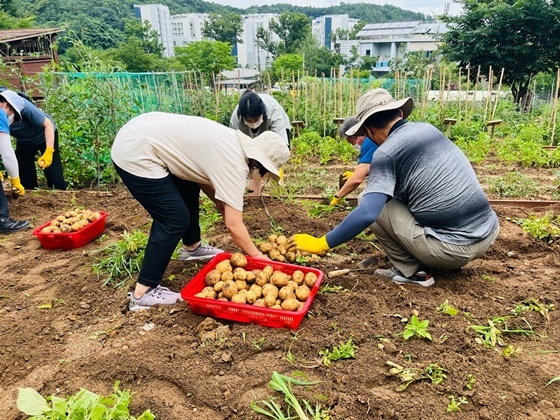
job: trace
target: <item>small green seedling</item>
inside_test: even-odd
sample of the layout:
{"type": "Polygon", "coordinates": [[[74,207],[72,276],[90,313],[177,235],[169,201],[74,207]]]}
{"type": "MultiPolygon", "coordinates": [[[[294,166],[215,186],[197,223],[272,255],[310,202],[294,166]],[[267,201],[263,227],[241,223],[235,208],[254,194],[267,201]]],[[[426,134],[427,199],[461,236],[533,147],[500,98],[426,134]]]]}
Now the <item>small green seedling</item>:
{"type": "Polygon", "coordinates": [[[557,376],[551,379],[546,385],[547,386],[555,382],[556,382],[560,381],[560,375],[558,376],[557,376]]]}
{"type": "Polygon", "coordinates": [[[352,337],[350,337],[347,342],[342,344],[338,346],[334,346],[331,352],[329,349],[321,350],[319,352],[320,355],[323,356],[323,362],[325,366],[329,366],[331,362],[340,360],[344,359],[355,358],[355,350],[359,347],[352,343],[352,337]]]}
{"type": "Polygon", "coordinates": [[[252,343],[254,347],[260,350],[262,346],[265,341],[265,339],[266,338],[262,337],[261,338],[257,340],[252,343]]]}
{"type": "Polygon", "coordinates": [[[436,312],[440,312],[451,316],[457,316],[459,311],[456,308],[449,304],[448,300],[446,298],[445,302],[440,305],[436,310],[436,312]]]}
{"type": "Polygon", "coordinates": [[[421,338],[425,338],[431,341],[433,340],[430,334],[427,329],[429,325],[429,320],[419,320],[416,315],[412,315],[410,321],[405,325],[405,329],[403,333],[403,338],[406,340],[414,336],[417,336],[421,338]]]}
{"type": "Polygon", "coordinates": [[[342,286],[326,284],[324,284],[320,286],[319,291],[321,293],[333,293],[348,292],[348,290],[343,288],[342,286]]]}
{"type": "Polygon", "coordinates": [[[465,396],[460,397],[456,399],[452,394],[448,397],[450,398],[450,402],[447,406],[447,412],[457,412],[461,411],[460,406],[464,404],[468,404],[467,399],[465,396]]]}
{"type": "Polygon", "coordinates": [[[465,389],[470,390],[472,390],[476,381],[476,380],[473,374],[468,374],[467,377],[467,382],[465,386],[465,389]]]}
{"type": "Polygon", "coordinates": [[[486,274],[484,274],[480,277],[485,281],[496,282],[497,278],[495,277],[490,276],[486,274]]]}
{"type": "Polygon", "coordinates": [[[445,370],[437,364],[429,364],[426,368],[408,367],[406,368],[391,361],[387,361],[386,364],[392,367],[388,371],[388,376],[396,376],[401,380],[401,384],[395,390],[399,392],[405,391],[411,383],[423,380],[429,380],[434,385],[438,385],[444,382],[447,376],[445,370]]]}

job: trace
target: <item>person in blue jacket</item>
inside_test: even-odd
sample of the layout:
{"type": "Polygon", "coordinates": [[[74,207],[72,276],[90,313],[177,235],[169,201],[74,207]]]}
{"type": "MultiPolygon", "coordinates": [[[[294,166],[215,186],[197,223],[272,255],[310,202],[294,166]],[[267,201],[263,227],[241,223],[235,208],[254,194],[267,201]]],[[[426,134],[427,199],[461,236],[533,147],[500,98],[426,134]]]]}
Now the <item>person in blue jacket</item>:
{"type": "MultiPolygon", "coordinates": [[[[21,119],[20,110],[23,105],[23,98],[21,101],[15,100],[14,106],[8,105],[0,106],[0,155],[4,166],[7,172],[13,190],[17,195],[21,196],[25,194],[25,190],[20,181],[19,174],[18,163],[11,143],[10,134],[10,124],[21,119]]],[[[12,233],[29,227],[29,222],[16,220],[9,217],[8,203],[3,190],[0,193],[0,233],[12,233]]],[[[0,180],[4,177],[0,171],[0,180]]]]}
{"type": "Polygon", "coordinates": [[[67,186],[64,177],[58,143],[58,131],[51,117],[45,113],[30,101],[22,97],[12,90],[6,89],[0,91],[0,107],[22,100],[21,119],[10,124],[10,135],[16,139],[16,147],[15,151],[19,166],[21,183],[27,189],[33,189],[38,188],[36,165],[44,171],[48,187],[52,189],[65,190],[67,186]]]}
{"type": "Polygon", "coordinates": [[[344,183],[340,188],[331,201],[329,206],[335,206],[339,204],[343,198],[358,188],[365,178],[369,175],[371,162],[374,154],[378,147],[370,138],[365,135],[347,135],[345,132],[359,122],[356,117],[349,117],[344,120],[340,126],[338,131],[340,137],[346,138],[349,143],[355,147],[359,145],[360,151],[357,165],[353,171],[346,171],[340,175],[340,181],[344,183]]]}

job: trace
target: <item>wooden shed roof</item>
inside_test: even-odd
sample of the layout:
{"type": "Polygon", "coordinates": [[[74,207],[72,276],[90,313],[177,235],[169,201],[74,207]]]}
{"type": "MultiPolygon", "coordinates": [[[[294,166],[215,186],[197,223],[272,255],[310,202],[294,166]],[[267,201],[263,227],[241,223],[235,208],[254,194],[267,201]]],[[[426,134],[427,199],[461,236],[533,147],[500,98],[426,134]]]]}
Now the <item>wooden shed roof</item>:
{"type": "Polygon", "coordinates": [[[50,35],[64,31],[60,28],[39,28],[37,29],[27,29],[5,30],[0,30],[0,42],[12,42],[31,38],[35,38],[47,35],[50,35]]]}

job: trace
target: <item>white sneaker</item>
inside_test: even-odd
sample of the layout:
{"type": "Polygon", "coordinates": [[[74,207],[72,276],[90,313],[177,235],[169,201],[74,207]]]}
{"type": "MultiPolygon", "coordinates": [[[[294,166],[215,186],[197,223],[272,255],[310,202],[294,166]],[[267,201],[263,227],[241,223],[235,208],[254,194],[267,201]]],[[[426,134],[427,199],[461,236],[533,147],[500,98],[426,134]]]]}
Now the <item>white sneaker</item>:
{"type": "Polygon", "coordinates": [[[203,244],[201,243],[198,248],[192,251],[188,251],[183,247],[182,247],[178,260],[189,261],[210,259],[219,254],[223,253],[224,251],[218,248],[213,247],[209,245],[203,244]]]}
{"type": "Polygon", "coordinates": [[[159,286],[159,284],[156,288],[152,288],[147,291],[139,299],[135,298],[133,292],[128,292],[129,304],[129,310],[134,311],[151,309],[155,305],[172,305],[182,300],[180,293],[174,292],[165,287],[159,286]]]}

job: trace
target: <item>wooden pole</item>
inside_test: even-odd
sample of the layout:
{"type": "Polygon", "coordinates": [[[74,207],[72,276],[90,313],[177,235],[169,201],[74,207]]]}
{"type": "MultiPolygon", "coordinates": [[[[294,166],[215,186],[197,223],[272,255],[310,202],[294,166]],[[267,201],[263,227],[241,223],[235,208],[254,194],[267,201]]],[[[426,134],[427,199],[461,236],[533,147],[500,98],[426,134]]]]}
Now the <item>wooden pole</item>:
{"type": "Polygon", "coordinates": [[[491,117],[491,120],[494,120],[497,107],[501,91],[502,82],[505,69],[503,68],[502,68],[500,77],[499,82],[496,99],[495,100],[494,106],[491,117]]]}
{"type": "Polygon", "coordinates": [[[560,80],[560,69],[559,67],[557,71],[556,88],[554,97],[553,116],[552,132],[551,137],[551,146],[554,145],[554,141],[556,124],[556,120],[558,104],[558,96],[560,80]]]}

